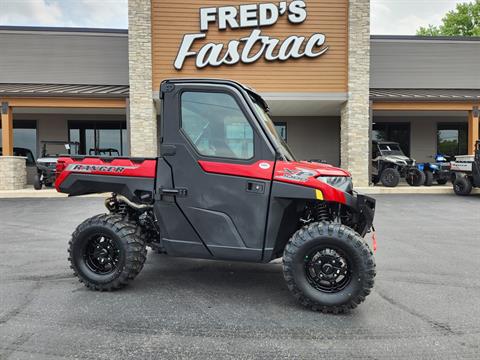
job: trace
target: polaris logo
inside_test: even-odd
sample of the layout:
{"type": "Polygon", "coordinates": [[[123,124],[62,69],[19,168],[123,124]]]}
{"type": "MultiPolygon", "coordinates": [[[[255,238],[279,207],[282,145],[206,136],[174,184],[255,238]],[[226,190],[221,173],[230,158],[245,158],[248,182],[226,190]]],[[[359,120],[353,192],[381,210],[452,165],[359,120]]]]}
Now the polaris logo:
{"type": "Polygon", "coordinates": [[[115,166],[97,165],[75,164],[71,164],[67,167],[67,171],[76,172],[88,173],[97,172],[120,173],[123,173],[125,170],[130,169],[137,169],[137,167],[127,166],[115,166]]]}

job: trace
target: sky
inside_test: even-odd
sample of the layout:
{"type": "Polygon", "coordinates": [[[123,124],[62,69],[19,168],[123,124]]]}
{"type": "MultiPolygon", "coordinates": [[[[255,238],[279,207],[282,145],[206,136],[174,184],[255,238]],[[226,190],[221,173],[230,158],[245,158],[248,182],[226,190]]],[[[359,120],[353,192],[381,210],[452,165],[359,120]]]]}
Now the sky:
{"type": "MultiPolygon", "coordinates": [[[[45,26],[80,27],[119,28],[125,29],[128,25],[127,6],[127,0],[0,0],[0,25],[45,26]]],[[[420,26],[439,25],[443,16],[447,11],[454,9],[457,3],[465,2],[469,0],[371,0],[371,34],[394,35],[413,35],[420,26]]]]}

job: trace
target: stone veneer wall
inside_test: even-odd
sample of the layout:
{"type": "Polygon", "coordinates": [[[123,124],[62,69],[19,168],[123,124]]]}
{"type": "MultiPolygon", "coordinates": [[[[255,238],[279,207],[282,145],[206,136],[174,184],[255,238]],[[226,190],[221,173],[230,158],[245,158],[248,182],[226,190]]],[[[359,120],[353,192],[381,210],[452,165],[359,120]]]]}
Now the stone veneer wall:
{"type": "Polygon", "coordinates": [[[26,158],[22,157],[6,156],[0,156],[0,190],[14,190],[23,189],[26,184],[27,175],[26,170],[26,158]]]}
{"type": "Polygon", "coordinates": [[[130,147],[131,156],[146,157],[153,156],[157,156],[157,126],[156,111],[153,100],[152,93],[152,60],[151,37],[151,0],[128,0],[128,7],[129,31],[128,43],[129,49],[129,70],[130,98],[129,109],[130,115],[128,123],[130,138],[130,147]]]}
{"type": "Polygon", "coordinates": [[[352,173],[355,186],[368,186],[370,181],[369,176],[370,148],[369,144],[370,138],[369,84],[370,80],[370,0],[350,0],[349,5],[349,62],[348,101],[341,110],[341,165],[352,173]]]}

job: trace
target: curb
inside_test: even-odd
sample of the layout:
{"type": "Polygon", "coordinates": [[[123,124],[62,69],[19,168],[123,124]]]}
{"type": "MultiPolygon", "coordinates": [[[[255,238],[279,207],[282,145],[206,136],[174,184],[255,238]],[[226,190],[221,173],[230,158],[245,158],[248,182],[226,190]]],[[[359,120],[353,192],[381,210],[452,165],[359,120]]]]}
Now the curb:
{"type": "MultiPolygon", "coordinates": [[[[393,188],[389,188],[376,186],[374,187],[361,187],[354,189],[360,193],[367,194],[374,194],[378,195],[385,194],[393,194],[398,195],[405,194],[425,195],[432,194],[454,194],[453,187],[449,186],[417,187],[404,186],[393,188]]],[[[480,189],[473,189],[472,194],[480,194],[480,189]]]]}
{"type": "MultiPolygon", "coordinates": [[[[68,198],[68,194],[59,193],[54,189],[37,190],[26,188],[27,189],[13,190],[8,190],[0,191],[0,199],[30,198],[68,198]]],[[[104,198],[108,196],[110,193],[106,194],[99,194],[83,195],[82,197],[104,198]]]]}

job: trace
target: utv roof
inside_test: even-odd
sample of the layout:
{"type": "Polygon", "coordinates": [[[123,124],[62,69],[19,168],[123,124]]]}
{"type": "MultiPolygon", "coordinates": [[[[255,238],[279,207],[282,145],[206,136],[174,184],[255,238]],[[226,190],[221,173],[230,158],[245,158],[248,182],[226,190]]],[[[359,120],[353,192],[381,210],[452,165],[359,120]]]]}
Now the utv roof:
{"type": "Polygon", "coordinates": [[[398,142],[386,141],[381,141],[373,140],[373,142],[372,140],[373,144],[386,144],[384,145],[393,144],[399,145],[399,143],[398,142]]]}
{"type": "Polygon", "coordinates": [[[162,85],[165,83],[196,83],[220,85],[228,85],[240,88],[245,91],[246,91],[257,100],[261,103],[266,110],[269,110],[268,105],[265,101],[254,89],[247,86],[239,82],[233,80],[217,78],[173,78],[171,79],[166,79],[162,81],[160,88],[160,97],[161,99],[162,85]]]}

